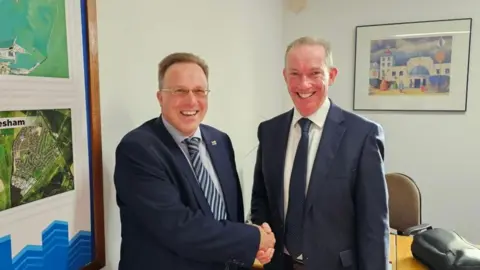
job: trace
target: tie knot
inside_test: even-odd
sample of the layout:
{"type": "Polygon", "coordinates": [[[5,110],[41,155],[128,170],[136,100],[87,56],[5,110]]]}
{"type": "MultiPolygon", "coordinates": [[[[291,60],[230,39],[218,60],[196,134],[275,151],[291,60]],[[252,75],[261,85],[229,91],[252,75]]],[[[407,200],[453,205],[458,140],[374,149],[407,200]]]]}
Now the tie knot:
{"type": "Polygon", "coordinates": [[[298,122],[301,128],[303,134],[304,133],[308,133],[310,127],[312,122],[307,118],[301,118],[298,122]]]}
{"type": "Polygon", "coordinates": [[[184,140],[189,148],[191,147],[198,148],[198,147],[200,143],[200,138],[196,137],[190,137],[192,138],[188,138],[184,140]]]}

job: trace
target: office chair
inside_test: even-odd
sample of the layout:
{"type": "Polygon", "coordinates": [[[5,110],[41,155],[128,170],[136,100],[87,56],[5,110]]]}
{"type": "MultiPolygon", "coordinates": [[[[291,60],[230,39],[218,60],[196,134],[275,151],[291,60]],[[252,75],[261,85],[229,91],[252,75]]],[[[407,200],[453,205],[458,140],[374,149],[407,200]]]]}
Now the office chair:
{"type": "Polygon", "coordinates": [[[386,176],[389,198],[390,227],[396,230],[399,235],[408,235],[415,234],[421,231],[432,228],[429,224],[422,224],[421,192],[413,179],[406,175],[401,173],[388,173],[386,176]]]}

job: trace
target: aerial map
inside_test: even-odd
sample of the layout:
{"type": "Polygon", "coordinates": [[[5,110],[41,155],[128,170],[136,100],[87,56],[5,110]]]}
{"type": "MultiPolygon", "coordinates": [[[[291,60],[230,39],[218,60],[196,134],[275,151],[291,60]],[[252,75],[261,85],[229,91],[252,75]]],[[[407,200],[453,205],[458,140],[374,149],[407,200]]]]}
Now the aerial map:
{"type": "Polygon", "coordinates": [[[74,189],[72,142],[71,113],[70,109],[55,109],[53,110],[40,110],[0,112],[0,211],[66,192],[74,189]]]}
{"type": "Polygon", "coordinates": [[[0,0],[0,76],[5,75],[14,75],[38,77],[63,78],[69,78],[66,20],[65,9],[65,0],[0,0]]]}

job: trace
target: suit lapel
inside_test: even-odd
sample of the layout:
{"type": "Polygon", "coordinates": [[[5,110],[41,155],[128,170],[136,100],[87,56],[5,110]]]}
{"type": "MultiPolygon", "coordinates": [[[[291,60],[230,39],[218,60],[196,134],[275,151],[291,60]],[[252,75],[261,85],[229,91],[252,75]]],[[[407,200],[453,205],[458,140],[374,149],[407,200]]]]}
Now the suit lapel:
{"type": "Polygon", "coordinates": [[[267,142],[269,146],[267,151],[271,153],[276,153],[271,157],[273,158],[271,171],[273,172],[272,178],[275,182],[270,184],[269,188],[273,190],[272,194],[276,197],[272,199],[277,202],[277,206],[281,217],[284,217],[284,170],[288,139],[290,128],[291,123],[293,115],[293,109],[287,113],[278,121],[279,125],[275,127],[274,134],[267,142]]]}
{"type": "Polygon", "coordinates": [[[237,197],[230,193],[235,190],[236,190],[235,183],[232,178],[234,174],[232,172],[232,167],[227,159],[229,154],[226,150],[227,145],[221,145],[226,143],[204,128],[202,128],[202,137],[211,160],[223,193],[227,211],[229,218],[235,211],[231,208],[236,206],[236,202],[233,200],[237,197]]]}
{"type": "Polygon", "coordinates": [[[337,106],[332,103],[331,107],[326,119],[322,134],[321,140],[316,155],[311,174],[309,187],[307,192],[306,203],[306,208],[307,212],[313,204],[314,199],[316,195],[316,191],[324,185],[329,170],[334,159],[346,129],[344,125],[342,125],[343,119],[343,113],[337,106]]]}
{"type": "Polygon", "coordinates": [[[210,208],[203,192],[200,186],[186,157],[184,153],[178,145],[165,127],[160,117],[155,120],[158,133],[160,137],[172,154],[175,161],[175,165],[178,166],[181,173],[186,178],[189,185],[193,193],[198,204],[205,214],[211,214],[210,208]]]}

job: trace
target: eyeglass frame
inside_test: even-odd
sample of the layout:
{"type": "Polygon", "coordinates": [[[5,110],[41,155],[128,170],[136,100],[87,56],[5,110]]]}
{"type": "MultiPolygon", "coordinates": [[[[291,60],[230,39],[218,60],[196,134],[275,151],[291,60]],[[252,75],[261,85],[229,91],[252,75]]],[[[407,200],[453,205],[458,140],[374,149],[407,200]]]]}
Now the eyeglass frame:
{"type": "Polygon", "coordinates": [[[176,89],[160,89],[160,91],[167,92],[171,93],[172,95],[179,96],[186,96],[191,92],[194,96],[201,97],[206,97],[212,91],[208,89],[190,89],[178,88],[176,89]]]}

